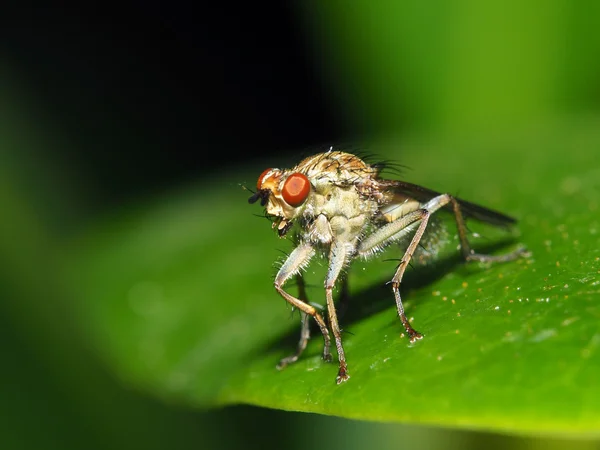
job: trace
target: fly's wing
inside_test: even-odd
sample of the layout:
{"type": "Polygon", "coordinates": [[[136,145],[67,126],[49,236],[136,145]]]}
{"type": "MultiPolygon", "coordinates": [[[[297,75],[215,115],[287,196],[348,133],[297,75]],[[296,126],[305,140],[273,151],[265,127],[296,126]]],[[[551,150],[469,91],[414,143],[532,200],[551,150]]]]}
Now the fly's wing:
{"type": "MultiPolygon", "coordinates": [[[[442,194],[421,186],[402,181],[392,180],[378,180],[381,185],[393,193],[392,203],[400,204],[413,199],[421,203],[424,203],[442,194]]],[[[458,198],[454,197],[458,202],[464,217],[470,217],[485,223],[500,227],[507,227],[516,223],[516,219],[501,213],[475,204],[458,198]]],[[[453,212],[452,203],[443,208],[453,212]]]]}

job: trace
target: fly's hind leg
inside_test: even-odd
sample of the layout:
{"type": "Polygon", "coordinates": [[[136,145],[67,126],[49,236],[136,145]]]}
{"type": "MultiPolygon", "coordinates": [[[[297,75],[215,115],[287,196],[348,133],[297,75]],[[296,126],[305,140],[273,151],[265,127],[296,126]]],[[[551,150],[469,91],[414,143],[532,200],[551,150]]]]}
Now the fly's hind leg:
{"type": "MultiPolygon", "coordinates": [[[[281,370],[288,365],[297,361],[307,346],[308,341],[310,338],[310,322],[309,320],[310,316],[306,313],[301,311],[301,329],[299,342],[295,353],[282,359],[276,367],[281,370]]],[[[296,276],[298,288],[298,298],[307,303],[307,298],[303,276],[299,272],[296,276]]],[[[330,356],[329,360],[331,360],[330,356]]]]}
{"type": "Polygon", "coordinates": [[[411,342],[423,338],[422,334],[415,330],[410,324],[406,316],[400,294],[400,285],[405,271],[426,229],[430,215],[449,203],[452,198],[448,195],[444,194],[434,198],[425,204],[420,208],[405,215],[379,229],[362,241],[358,251],[359,255],[367,255],[380,246],[399,239],[415,229],[413,237],[391,281],[392,288],[395,298],[399,317],[408,335],[411,342]]]}
{"type": "Polygon", "coordinates": [[[509,253],[498,255],[491,255],[476,253],[471,247],[467,238],[467,230],[461,210],[460,203],[454,198],[450,196],[450,200],[455,217],[462,254],[466,261],[493,262],[505,262],[514,260],[520,258],[528,253],[525,248],[521,247],[509,253]]]}
{"type": "Polygon", "coordinates": [[[524,248],[520,248],[513,252],[503,255],[494,256],[475,253],[472,249],[466,237],[467,231],[459,202],[448,194],[442,194],[432,199],[420,208],[407,214],[384,226],[370,235],[362,241],[357,251],[360,256],[367,256],[380,246],[399,239],[416,228],[414,235],[401,261],[391,282],[397,306],[398,314],[409,337],[412,342],[423,337],[421,333],[412,328],[405,314],[399,289],[405,271],[425,231],[430,215],[447,205],[451,204],[455,215],[462,252],[467,261],[502,262],[513,260],[527,253],[524,248]]]}
{"type": "MultiPolygon", "coordinates": [[[[304,243],[296,247],[284,262],[275,278],[274,287],[283,298],[294,307],[300,310],[302,315],[302,323],[301,336],[296,353],[281,360],[277,367],[281,369],[287,365],[296,361],[306,346],[309,338],[309,323],[308,316],[312,316],[318,324],[324,339],[323,358],[327,361],[331,361],[330,344],[330,338],[327,326],[323,318],[316,309],[305,301],[291,295],[284,290],[283,286],[288,279],[292,276],[299,273],[303,266],[307,264],[316,252],[310,244],[304,243]]],[[[300,296],[305,298],[303,281],[300,281],[300,296]]]]}

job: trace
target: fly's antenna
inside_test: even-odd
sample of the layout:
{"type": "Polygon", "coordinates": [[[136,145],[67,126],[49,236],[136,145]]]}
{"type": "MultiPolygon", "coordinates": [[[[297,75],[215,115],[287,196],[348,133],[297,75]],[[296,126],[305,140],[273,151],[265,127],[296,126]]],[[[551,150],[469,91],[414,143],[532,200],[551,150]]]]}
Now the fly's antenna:
{"type": "Polygon", "coordinates": [[[248,203],[252,204],[260,199],[260,203],[263,207],[267,204],[270,194],[270,190],[266,189],[261,189],[254,191],[246,186],[240,183],[241,188],[253,194],[248,198],[248,203]]]}

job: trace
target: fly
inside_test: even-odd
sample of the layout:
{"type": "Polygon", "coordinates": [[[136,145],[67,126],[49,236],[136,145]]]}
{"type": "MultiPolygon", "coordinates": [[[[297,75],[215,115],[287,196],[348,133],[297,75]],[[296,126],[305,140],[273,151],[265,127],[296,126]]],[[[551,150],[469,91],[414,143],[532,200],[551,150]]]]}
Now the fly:
{"type": "Polygon", "coordinates": [[[281,266],[274,280],[275,290],[302,315],[301,335],[296,353],[279,361],[278,369],[298,360],[309,339],[309,316],[314,318],[324,338],[323,359],[332,362],[330,328],[334,338],[339,364],[337,383],[345,382],[349,376],[333,295],[337,280],[356,258],[367,259],[379,253],[390,244],[405,240],[409,243],[390,283],[397,307],[398,315],[412,343],[423,335],[413,328],[406,317],[401,298],[400,288],[404,273],[422,238],[433,214],[442,209],[450,211],[455,217],[462,256],[468,261],[503,262],[514,260],[525,253],[523,248],[501,255],[476,254],[468,242],[465,218],[471,218],[496,226],[508,226],[517,223],[515,219],[487,208],[407,182],[380,178],[381,165],[370,165],[354,154],[331,150],[310,156],[291,169],[269,168],[262,172],[257,181],[257,190],[249,199],[249,204],[258,201],[265,209],[280,237],[285,237],[293,228],[296,246],[281,266]],[[328,323],[314,306],[308,303],[304,290],[302,271],[319,252],[328,256],[328,268],[324,282],[328,323]],[[294,275],[299,281],[300,296],[296,297],[284,290],[285,283],[294,275]]]}

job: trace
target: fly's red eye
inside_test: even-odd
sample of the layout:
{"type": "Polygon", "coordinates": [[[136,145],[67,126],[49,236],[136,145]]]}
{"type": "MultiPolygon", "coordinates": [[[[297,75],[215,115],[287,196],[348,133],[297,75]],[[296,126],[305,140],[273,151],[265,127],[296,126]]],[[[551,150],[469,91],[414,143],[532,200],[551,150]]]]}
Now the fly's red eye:
{"type": "Polygon", "coordinates": [[[273,169],[269,168],[265,170],[264,170],[258,178],[257,183],[257,189],[260,190],[262,186],[262,183],[264,178],[267,174],[269,172],[273,169]]]}
{"type": "Polygon", "coordinates": [[[285,202],[294,207],[300,206],[306,199],[310,191],[310,183],[307,177],[301,173],[293,173],[288,177],[283,186],[282,195],[285,202]]]}

